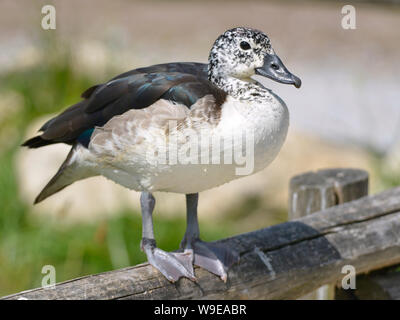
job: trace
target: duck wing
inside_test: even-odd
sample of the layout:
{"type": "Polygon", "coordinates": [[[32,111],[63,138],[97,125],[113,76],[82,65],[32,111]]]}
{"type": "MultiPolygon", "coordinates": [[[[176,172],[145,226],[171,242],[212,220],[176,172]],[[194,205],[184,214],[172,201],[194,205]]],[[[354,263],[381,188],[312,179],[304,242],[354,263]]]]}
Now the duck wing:
{"type": "Polygon", "coordinates": [[[189,108],[199,99],[210,94],[214,96],[218,106],[226,99],[226,93],[207,80],[207,65],[199,63],[169,63],[131,70],[116,77],[105,83],[94,86],[86,90],[82,95],[83,100],[71,106],[57,116],[51,119],[40,128],[41,134],[26,141],[21,145],[35,148],[56,143],[74,144],[78,142],[87,147],[94,128],[102,126],[115,116],[120,115],[131,109],[143,109],[162,99],[168,100],[185,105],[189,108]]]}

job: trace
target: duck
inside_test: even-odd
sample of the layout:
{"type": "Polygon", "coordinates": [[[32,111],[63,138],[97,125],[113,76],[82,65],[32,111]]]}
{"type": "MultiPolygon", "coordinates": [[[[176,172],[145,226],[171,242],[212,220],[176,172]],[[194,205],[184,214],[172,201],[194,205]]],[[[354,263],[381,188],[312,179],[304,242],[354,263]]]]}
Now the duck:
{"type": "Polygon", "coordinates": [[[140,245],[150,264],[158,270],[172,283],[183,277],[196,282],[194,266],[200,266],[227,282],[227,271],[240,260],[239,254],[226,246],[201,240],[197,209],[200,192],[257,172],[268,166],[278,154],[285,140],[289,124],[288,108],[281,98],[251,76],[256,75],[300,88],[301,80],[287,69],[272,47],[269,37],[262,31],[247,27],[236,27],[223,32],[215,41],[209,53],[208,63],[186,62],[164,63],[136,69],[123,73],[106,82],[91,87],[82,93],[81,100],[45,123],[40,129],[38,135],[25,141],[22,146],[36,148],[58,143],[71,144],[71,149],[62,165],[35,199],[35,204],[58,192],[77,181],[99,175],[125,187],[141,193],[140,198],[142,221],[142,239],[140,245]],[[184,194],[186,198],[186,230],[178,251],[167,252],[157,247],[153,227],[153,213],[155,206],[154,192],[170,192],[184,194]]]}

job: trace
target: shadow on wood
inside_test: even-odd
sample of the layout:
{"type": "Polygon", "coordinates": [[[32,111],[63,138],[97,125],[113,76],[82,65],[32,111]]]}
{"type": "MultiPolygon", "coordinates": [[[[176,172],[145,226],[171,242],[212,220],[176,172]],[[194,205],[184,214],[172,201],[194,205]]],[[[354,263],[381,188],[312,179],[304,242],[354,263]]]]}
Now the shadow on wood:
{"type": "Polygon", "coordinates": [[[352,290],[345,290],[341,288],[336,288],[336,299],[339,300],[400,300],[400,266],[397,265],[372,272],[368,274],[363,274],[356,277],[356,289],[352,290]]]}

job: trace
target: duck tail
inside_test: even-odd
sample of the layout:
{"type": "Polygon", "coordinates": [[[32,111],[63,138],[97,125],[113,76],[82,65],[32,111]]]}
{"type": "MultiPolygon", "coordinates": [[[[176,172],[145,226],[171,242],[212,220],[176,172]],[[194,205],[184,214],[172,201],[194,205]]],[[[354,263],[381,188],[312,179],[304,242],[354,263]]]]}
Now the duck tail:
{"type": "Polygon", "coordinates": [[[36,136],[30,139],[29,139],[22,144],[20,145],[30,148],[37,148],[51,144],[55,143],[52,141],[43,139],[41,136],[36,136]]]}
{"type": "Polygon", "coordinates": [[[60,191],[74,182],[88,177],[93,176],[93,175],[89,170],[85,170],[86,168],[82,167],[81,168],[77,162],[77,158],[78,145],[74,145],[71,149],[67,157],[57,172],[46,185],[36,198],[33,204],[36,204],[42,201],[48,197],[60,191]]]}

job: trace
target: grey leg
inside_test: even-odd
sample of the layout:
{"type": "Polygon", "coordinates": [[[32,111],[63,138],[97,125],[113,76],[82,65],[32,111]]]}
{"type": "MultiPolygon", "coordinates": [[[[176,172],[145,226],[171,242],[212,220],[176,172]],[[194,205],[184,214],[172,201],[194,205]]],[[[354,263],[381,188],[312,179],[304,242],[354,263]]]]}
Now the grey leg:
{"type": "Polygon", "coordinates": [[[144,193],[141,193],[140,201],[142,214],[142,242],[151,241],[155,242],[154,238],[153,225],[152,215],[155,205],[155,199],[153,195],[152,194],[147,192],[142,192],[144,193]]]}
{"type": "Polygon", "coordinates": [[[184,240],[188,240],[190,241],[186,241],[186,248],[188,249],[192,249],[191,244],[194,240],[198,240],[200,235],[199,229],[197,209],[198,205],[198,197],[199,197],[198,193],[194,193],[196,194],[187,194],[186,196],[187,218],[187,226],[186,231],[184,236],[184,240]]]}
{"type": "Polygon", "coordinates": [[[155,200],[152,194],[148,192],[143,192],[140,197],[142,216],[142,234],[141,249],[145,252],[150,264],[156,268],[169,280],[173,282],[177,281],[181,277],[186,277],[192,280],[195,280],[192,263],[193,259],[192,253],[188,251],[181,253],[169,253],[157,248],[154,236],[152,216],[155,204],[155,200]]]}
{"type": "Polygon", "coordinates": [[[198,197],[198,193],[194,194],[186,194],[187,214],[187,228],[183,239],[180,246],[185,249],[185,253],[188,250],[193,250],[194,254],[194,264],[199,266],[221,277],[223,281],[227,281],[227,271],[233,264],[239,262],[239,255],[233,251],[220,245],[205,242],[200,240],[199,235],[199,229],[197,213],[198,197]]]}

